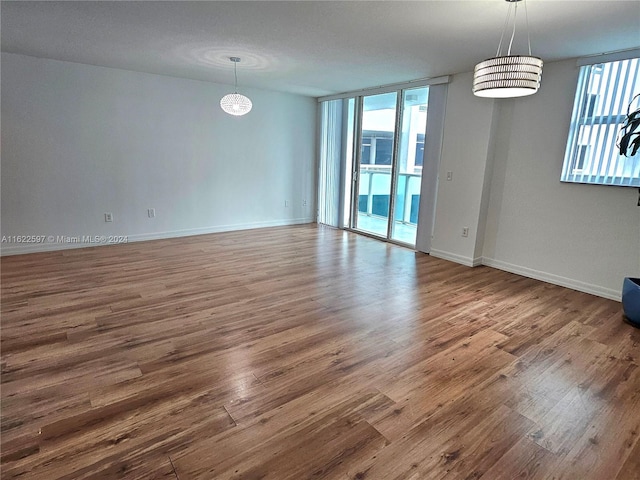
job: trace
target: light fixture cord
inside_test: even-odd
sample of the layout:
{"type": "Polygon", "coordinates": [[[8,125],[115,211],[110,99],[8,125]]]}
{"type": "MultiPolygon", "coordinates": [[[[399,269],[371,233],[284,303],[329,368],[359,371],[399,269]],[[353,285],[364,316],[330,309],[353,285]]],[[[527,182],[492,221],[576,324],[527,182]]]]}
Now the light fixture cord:
{"type": "Polygon", "coordinates": [[[505,33],[507,29],[509,21],[511,15],[512,3],[509,3],[508,11],[507,14],[503,27],[501,36],[496,55],[496,57],[499,57],[500,55],[505,33]]]}
{"type": "MultiPolygon", "coordinates": [[[[496,56],[500,56],[502,46],[504,39],[505,34],[511,15],[512,4],[516,3],[514,7],[513,22],[513,28],[512,33],[509,44],[507,55],[511,55],[511,52],[516,31],[517,21],[517,15],[518,1],[515,2],[509,2],[509,8],[503,29],[501,37],[496,56]]],[[[530,56],[532,55],[529,24],[528,17],[528,11],[527,4],[526,0],[522,0],[524,4],[525,10],[525,15],[527,34],[528,52],[530,56]]]]}
{"type": "Polygon", "coordinates": [[[235,92],[237,95],[237,62],[234,61],[234,76],[235,80],[234,87],[235,92]]]}
{"type": "Polygon", "coordinates": [[[530,31],[528,17],[528,13],[527,4],[526,0],[524,0],[525,14],[527,33],[528,44],[529,56],[533,55],[532,54],[530,36],[530,31]]]}
{"type": "Polygon", "coordinates": [[[515,35],[516,29],[517,11],[518,5],[519,4],[515,3],[514,15],[513,26],[512,35],[510,41],[508,50],[507,55],[511,55],[511,51],[513,42],[515,35]]]}

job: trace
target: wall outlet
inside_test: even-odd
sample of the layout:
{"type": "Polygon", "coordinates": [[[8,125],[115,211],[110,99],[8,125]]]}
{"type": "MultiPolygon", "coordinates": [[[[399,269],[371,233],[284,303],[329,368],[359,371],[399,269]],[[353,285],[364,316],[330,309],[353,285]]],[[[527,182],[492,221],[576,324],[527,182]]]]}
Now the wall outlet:
{"type": "Polygon", "coordinates": [[[463,227],[462,232],[462,237],[468,237],[469,233],[469,227],[463,227]]]}
{"type": "Polygon", "coordinates": [[[287,207],[289,207],[289,201],[287,200],[284,201],[284,206],[287,207]]]}
{"type": "Polygon", "coordinates": [[[446,180],[448,181],[452,181],[453,173],[452,171],[447,171],[446,174],[446,180]]]}
{"type": "Polygon", "coordinates": [[[148,211],[148,217],[151,218],[155,218],[156,214],[155,212],[155,208],[149,208],[148,211]]]}
{"type": "Polygon", "coordinates": [[[111,222],[113,222],[113,217],[112,213],[108,212],[106,213],[104,213],[104,221],[108,223],[111,222]]]}
{"type": "Polygon", "coordinates": [[[307,206],[307,201],[306,199],[302,201],[302,206],[305,207],[307,206]]]}

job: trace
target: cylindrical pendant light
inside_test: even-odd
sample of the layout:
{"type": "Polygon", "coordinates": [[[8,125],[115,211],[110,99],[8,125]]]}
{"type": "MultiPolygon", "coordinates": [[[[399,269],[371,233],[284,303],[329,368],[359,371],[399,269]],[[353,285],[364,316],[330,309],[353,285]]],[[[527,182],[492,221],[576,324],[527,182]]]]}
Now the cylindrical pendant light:
{"type": "Polygon", "coordinates": [[[225,95],[220,101],[220,105],[223,111],[231,115],[240,116],[244,115],[252,109],[252,101],[247,97],[238,93],[237,92],[237,64],[242,60],[238,57],[230,57],[230,61],[234,63],[235,93],[225,95]]]}
{"type": "MultiPolygon", "coordinates": [[[[510,98],[531,95],[537,92],[539,88],[542,74],[543,61],[539,58],[531,55],[531,47],[528,28],[528,14],[527,18],[527,31],[529,55],[511,55],[511,49],[515,35],[516,27],[517,3],[523,0],[505,0],[510,4],[496,56],[476,64],[474,71],[473,90],[474,95],[481,97],[496,98],[510,98]],[[508,26],[511,10],[511,4],[516,4],[513,19],[513,30],[506,57],[500,55],[505,32],[508,26]]],[[[525,13],[526,11],[526,0],[525,1],[525,13]]]]}

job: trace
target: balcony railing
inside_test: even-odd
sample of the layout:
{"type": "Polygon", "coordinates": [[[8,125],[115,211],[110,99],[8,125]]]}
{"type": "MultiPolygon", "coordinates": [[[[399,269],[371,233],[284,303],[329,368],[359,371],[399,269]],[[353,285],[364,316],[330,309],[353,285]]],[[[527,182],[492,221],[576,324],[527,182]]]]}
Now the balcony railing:
{"type": "MultiPolygon", "coordinates": [[[[389,203],[391,187],[391,171],[389,166],[362,165],[360,175],[359,200],[359,213],[387,218],[389,211],[389,203]]],[[[420,193],[421,173],[399,173],[398,178],[398,186],[396,194],[395,211],[394,219],[405,224],[416,226],[420,193]]]]}

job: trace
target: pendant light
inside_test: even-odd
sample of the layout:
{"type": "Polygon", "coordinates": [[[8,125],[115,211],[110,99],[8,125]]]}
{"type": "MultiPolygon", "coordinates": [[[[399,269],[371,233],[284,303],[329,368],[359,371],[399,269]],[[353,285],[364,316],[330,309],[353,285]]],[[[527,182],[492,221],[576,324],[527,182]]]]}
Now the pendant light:
{"type": "Polygon", "coordinates": [[[474,69],[473,92],[475,96],[493,98],[507,98],[520,97],[535,94],[539,89],[542,72],[543,63],[542,59],[532,56],[526,4],[526,0],[506,0],[509,4],[509,8],[498,47],[496,57],[488,59],[477,64],[474,69]],[[516,31],[516,18],[519,1],[524,1],[527,32],[528,50],[528,55],[511,55],[511,50],[516,31]],[[514,10],[513,17],[513,29],[506,56],[501,54],[505,33],[508,27],[512,9],[514,10]]]}
{"type": "Polygon", "coordinates": [[[234,116],[242,116],[249,112],[252,108],[252,101],[247,97],[237,93],[237,64],[242,60],[238,57],[230,57],[230,61],[233,62],[234,66],[235,89],[233,94],[226,94],[220,101],[220,105],[223,111],[234,116]]]}

